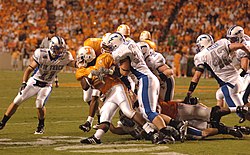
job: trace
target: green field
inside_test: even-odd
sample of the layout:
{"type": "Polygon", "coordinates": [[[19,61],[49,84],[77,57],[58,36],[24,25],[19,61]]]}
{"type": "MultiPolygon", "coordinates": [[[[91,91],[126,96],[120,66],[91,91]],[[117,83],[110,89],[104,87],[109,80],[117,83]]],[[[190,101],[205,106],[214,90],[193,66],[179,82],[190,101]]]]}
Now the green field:
{"type": "MultiPolygon", "coordinates": [[[[37,125],[37,117],[35,105],[35,98],[30,99],[23,103],[7,124],[4,129],[0,131],[0,155],[59,155],[99,154],[119,154],[123,155],[142,154],[149,154],[168,155],[173,154],[177,155],[186,154],[205,154],[213,155],[221,154],[225,155],[234,154],[250,154],[250,136],[244,136],[244,138],[239,140],[227,135],[220,135],[209,138],[205,140],[195,141],[187,141],[183,143],[160,145],[154,145],[147,141],[134,141],[129,135],[121,136],[115,135],[109,132],[105,134],[102,140],[103,144],[99,145],[83,145],[79,142],[81,138],[90,136],[96,131],[92,129],[89,133],[84,133],[77,127],[86,120],[88,109],[88,105],[82,101],[82,91],[74,77],[74,74],[66,73],[59,73],[60,88],[54,88],[49,100],[46,105],[47,110],[45,134],[41,135],[33,135],[37,125]]],[[[22,76],[23,72],[19,71],[0,71],[0,120],[6,109],[15,96],[22,81],[22,76]]],[[[217,85],[214,79],[202,79],[193,95],[200,98],[201,102],[209,106],[216,105],[215,94],[217,89],[217,85]]],[[[180,99],[184,98],[189,84],[190,78],[177,78],[176,82],[175,99],[180,99]]],[[[239,118],[234,114],[230,114],[221,120],[226,124],[232,126],[238,124],[239,118]]],[[[250,126],[250,122],[245,122],[240,125],[250,126]]],[[[114,124],[117,120],[117,115],[113,120],[114,124]]]]}

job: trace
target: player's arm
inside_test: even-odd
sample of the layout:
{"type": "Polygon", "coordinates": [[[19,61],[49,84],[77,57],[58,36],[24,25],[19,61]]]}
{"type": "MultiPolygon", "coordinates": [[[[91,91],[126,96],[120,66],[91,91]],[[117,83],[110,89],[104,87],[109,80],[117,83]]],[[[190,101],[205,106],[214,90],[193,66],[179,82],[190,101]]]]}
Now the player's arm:
{"type": "Polygon", "coordinates": [[[239,73],[241,77],[244,77],[247,73],[248,68],[249,64],[249,58],[248,57],[244,57],[242,58],[241,58],[240,62],[241,68],[239,69],[239,73]]]}
{"type": "Polygon", "coordinates": [[[26,83],[27,82],[32,71],[33,71],[38,67],[38,63],[37,62],[33,60],[30,64],[25,71],[23,75],[23,79],[22,77],[23,81],[23,83],[26,83]]]}
{"type": "Polygon", "coordinates": [[[131,65],[131,61],[130,61],[129,57],[126,58],[120,61],[120,67],[119,65],[121,75],[125,76],[129,76],[128,75],[130,71],[131,66],[129,65],[131,65]]]}
{"type": "Polygon", "coordinates": [[[174,74],[173,71],[168,65],[165,64],[159,67],[158,68],[157,70],[161,73],[162,73],[168,77],[174,74]]]}
{"type": "Polygon", "coordinates": [[[74,68],[78,68],[77,63],[76,61],[72,61],[68,63],[67,66],[73,67],[74,68]]]}
{"type": "Polygon", "coordinates": [[[39,67],[38,66],[38,63],[37,62],[33,60],[30,64],[25,71],[23,75],[22,81],[23,79],[23,81],[19,89],[19,92],[21,96],[22,94],[22,90],[24,90],[27,85],[27,82],[32,71],[36,69],[35,68],[39,67]]]}
{"type": "Polygon", "coordinates": [[[205,66],[203,65],[198,65],[196,68],[196,70],[194,74],[190,83],[188,91],[187,96],[191,96],[191,95],[195,89],[201,77],[203,72],[204,72],[205,66]]]}
{"type": "Polygon", "coordinates": [[[241,43],[231,43],[229,46],[229,50],[231,51],[235,51],[239,49],[243,50],[244,51],[249,55],[250,54],[250,50],[247,48],[248,47],[241,43]]]}
{"type": "Polygon", "coordinates": [[[80,84],[81,84],[83,90],[88,90],[89,88],[90,86],[91,88],[91,84],[92,80],[90,78],[86,77],[82,77],[80,80],[80,84]]]}

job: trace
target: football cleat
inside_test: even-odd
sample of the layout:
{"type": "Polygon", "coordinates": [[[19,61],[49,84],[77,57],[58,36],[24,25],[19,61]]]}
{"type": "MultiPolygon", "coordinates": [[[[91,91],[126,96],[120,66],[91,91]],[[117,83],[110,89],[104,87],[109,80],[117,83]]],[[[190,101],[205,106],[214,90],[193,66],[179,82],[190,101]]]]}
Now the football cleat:
{"type": "Polygon", "coordinates": [[[101,144],[101,140],[96,138],[95,136],[94,138],[94,135],[88,138],[84,139],[83,138],[80,142],[83,144],[101,144]]]}
{"type": "Polygon", "coordinates": [[[35,130],[34,134],[44,134],[44,126],[38,126],[36,132],[35,130]]]}
{"type": "Polygon", "coordinates": [[[244,118],[240,118],[239,123],[243,123],[246,119],[244,118]]]}
{"type": "Polygon", "coordinates": [[[242,138],[243,136],[242,132],[238,129],[234,128],[228,128],[228,134],[232,135],[233,136],[238,138],[242,138]]]}
{"type": "Polygon", "coordinates": [[[240,130],[243,134],[248,135],[250,134],[250,127],[234,126],[234,128],[240,130]]]}
{"type": "Polygon", "coordinates": [[[89,132],[91,129],[91,125],[89,121],[88,121],[85,123],[80,125],[79,128],[80,129],[85,132],[89,132]]]}
{"type": "Polygon", "coordinates": [[[0,122],[0,130],[2,130],[5,126],[6,125],[2,122],[0,122]]]}

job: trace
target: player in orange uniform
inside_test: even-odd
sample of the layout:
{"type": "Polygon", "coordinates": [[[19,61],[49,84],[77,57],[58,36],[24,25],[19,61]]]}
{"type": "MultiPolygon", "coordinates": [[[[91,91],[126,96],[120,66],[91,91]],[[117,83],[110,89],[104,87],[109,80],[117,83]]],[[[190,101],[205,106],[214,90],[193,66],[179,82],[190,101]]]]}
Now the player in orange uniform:
{"type": "Polygon", "coordinates": [[[76,79],[81,81],[82,88],[86,90],[90,87],[100,90],[99,95],[102,93],[106,97],[100,111],[101,116],[100,119],[100,124],[95,134],[87,139],[82,139],[80,143],[89,144],[95,143],[100,145],[101,141],[101,138],[109,129],[111,121],[116,112],[119,107],[128,118],[132,119],[140,125],[141,125],[145,132],[151,135],[153,143],[167,143],[166,135],[165,137],[159,140],[159,134],[155,132],[141,115],[132,108],[131,100],[128,96],[128,93],[127,89],[120,79],[113,76],[113,70],[109,69],[112,67],[114,61],[112,55],[108,53],[104,53],[98,56],[95,61],[95,65],[87,67],[89,63],[93,63],[95,55],[94,50],[83,50],[79,49],[77,57],[77,63],[79,67],[76,72],[76,79]]]}
{"type": "Polygon", "coordinates": [[[102,38],[89,38],[84,41],[84,46],[89,46],[93,48],[97,57],[98,56],[101,54],[101,46],[102,38]]]}
{"type": "MultiPolygon", "coordinates": [[[[83,101],[88,103],[90,106],[89,112],[90,110],[90,112],[86,122],[78,126],[82,131],[86,132],[90,131],[90,129],[92,125],[94,118],[94,116],[95,114],[91,112],[93,111],[96,111],[96,113],[98,120],[98,124],[93,126],[93,128],[97,128],[97,127],[100,122],[100,118],[99,109],[100,108],[91,106],[96,99],[95,98],[98,98],[98,91],[95,89],[90,88],[86,90],[83,90],[83,101]],[[92,110],[92,108],[94,108],[97,110],[92,110]],[[92,99],[94,97],[93,102],[92,99]]],[[[102,53],[106,52],[104,50],[103,43],[105,42],[104,40],[108,35],[109,37],[109,33],[107,33],[101,38],[89,38],[84,41],[84,47],[91,47],[95,51],[95,55],[98,56],[102,53]]],[[[84,48],[80,49],[83,50],[84,48]]]]}

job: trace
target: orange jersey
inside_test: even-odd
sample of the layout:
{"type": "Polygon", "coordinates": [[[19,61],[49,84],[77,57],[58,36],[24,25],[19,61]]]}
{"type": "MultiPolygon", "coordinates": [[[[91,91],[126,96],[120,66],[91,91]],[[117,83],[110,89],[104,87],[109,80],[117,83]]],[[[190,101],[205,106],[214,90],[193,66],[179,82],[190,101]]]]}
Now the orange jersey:
{"type": "MultiPolygon", "coordinates": [[[[91,70],[97,70],[101,68],[101,67],[109,69],[112,65],[114,61],[114,60],[111,54],[107,53],[103,53],[97,57],[95,66],[91,66],[87,68],[81,68],[77,69],[76,74],[76,79],[79,80],[83,77],[87,77],[90,74],[91,70]]],[[[94,88],[99,90],[104,94],[109,90],[115,85],[119,84],[123,84],[121,80],[117,78],[115,78],[109,75],[105,75],[104,78],[104,82],[106,83],[103,83],[95,76],[92,77],[93,85],[94,88]]]]}
{"type": "Polygon", "coordinates": [[[96,54],[96,56],[99,56],[101,53],[101,45],[102,39],[100,38],[89,38],[84,41],[84,46],[89,46],[93,48],[96,54]]]}
{"type": "Polygon", "coordinates": [[[177,107],[177,105],[178,107],[177,102],[171,101],[166,102],[164,101],[159,101],[159,105],[161,106],[161,113],[167,115],[172,118],[175,119],[177,115],[178,111],[177,107]]]}
{"type": "Polygon", "coordinates": [[[157,46],[153,41],[147,40],[142,41],[146,43],[151,47],[149,48],[151,48],[156,51],[157,50],[157,46]]]}

